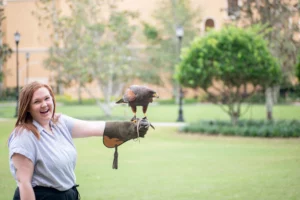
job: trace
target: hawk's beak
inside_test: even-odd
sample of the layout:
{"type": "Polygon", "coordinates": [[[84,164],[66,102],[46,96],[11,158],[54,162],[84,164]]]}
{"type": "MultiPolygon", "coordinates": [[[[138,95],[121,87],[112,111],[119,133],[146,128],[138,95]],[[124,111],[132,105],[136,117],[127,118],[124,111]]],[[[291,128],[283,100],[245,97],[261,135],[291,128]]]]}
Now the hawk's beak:
{"type": "Polygon", "coordinates": [[[159,98],[159,96],[156,92],[155,94],[154,92],[153,97],[159,98]]]}

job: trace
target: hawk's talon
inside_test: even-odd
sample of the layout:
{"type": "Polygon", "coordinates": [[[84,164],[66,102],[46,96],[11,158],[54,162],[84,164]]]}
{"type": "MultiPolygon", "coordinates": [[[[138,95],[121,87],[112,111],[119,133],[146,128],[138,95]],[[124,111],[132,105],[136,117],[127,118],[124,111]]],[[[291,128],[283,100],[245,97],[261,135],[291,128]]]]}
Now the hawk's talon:
{"type": "Polygon", "coordinates": [[[131,120],[131,122],[136,123],[137,123],[137,119],[135,115],[131,120]]]}

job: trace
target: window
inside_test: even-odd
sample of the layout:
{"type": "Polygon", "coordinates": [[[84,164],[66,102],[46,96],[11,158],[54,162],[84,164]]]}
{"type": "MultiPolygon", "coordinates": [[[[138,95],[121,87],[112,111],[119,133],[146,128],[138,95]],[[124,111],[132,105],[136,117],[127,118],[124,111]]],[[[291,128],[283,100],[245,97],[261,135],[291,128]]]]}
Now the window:
{"type": "Polygon", "coordinates": [[[214,28],[215,26],[214,20],[212,19],[207,19],[205,22],[205,31],[209,31],[207,30],[214,28]]]}
{"type": "Polygon", "coordinates": [[[238,17],[235,15],[237,15],[239,11],[238,0],[228,0],[228,16],[234,16],[238,17]]]}

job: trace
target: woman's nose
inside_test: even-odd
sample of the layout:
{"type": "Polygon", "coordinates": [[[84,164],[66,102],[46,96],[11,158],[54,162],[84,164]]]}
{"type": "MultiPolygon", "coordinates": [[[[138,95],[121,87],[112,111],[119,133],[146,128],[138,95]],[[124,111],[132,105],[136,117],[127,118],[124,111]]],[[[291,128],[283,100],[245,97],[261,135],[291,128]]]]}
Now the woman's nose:
{"type": "Polygon", "coordinates": [[[43,101],[41,106],[44,107],[46,107],[47,103],[46,105],[46,102],[43,101]]]}

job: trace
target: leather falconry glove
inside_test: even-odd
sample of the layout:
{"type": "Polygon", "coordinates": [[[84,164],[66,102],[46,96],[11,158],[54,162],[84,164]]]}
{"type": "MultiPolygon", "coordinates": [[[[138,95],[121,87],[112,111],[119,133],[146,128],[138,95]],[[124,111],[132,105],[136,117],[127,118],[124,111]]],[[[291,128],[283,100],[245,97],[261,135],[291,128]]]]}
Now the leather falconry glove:
{"type": "Polygon", "coordinates": [[[139,137],[144,137],[147,132],[149,128],[149,126],[152,126],[147,120],[146,118],[140,119],[137,118],[136,122],[131,121],[129,122],[106,122],[106,123],[103,136],[103,141],[104,145],[108,148],[115,148],[114,158],[113,165],[113,169],[117,169],[118,167],[118,154],[117,147],[129,140],[138,138],[139,137]]]}

